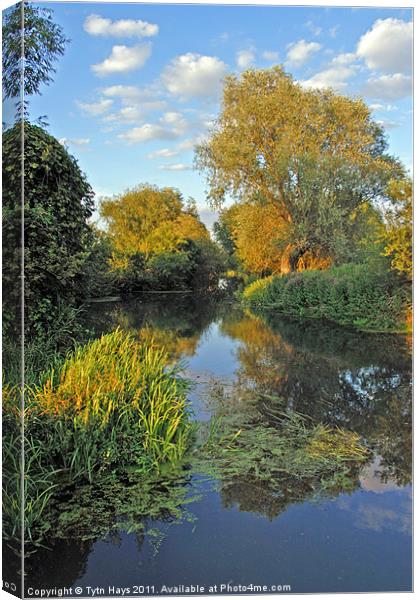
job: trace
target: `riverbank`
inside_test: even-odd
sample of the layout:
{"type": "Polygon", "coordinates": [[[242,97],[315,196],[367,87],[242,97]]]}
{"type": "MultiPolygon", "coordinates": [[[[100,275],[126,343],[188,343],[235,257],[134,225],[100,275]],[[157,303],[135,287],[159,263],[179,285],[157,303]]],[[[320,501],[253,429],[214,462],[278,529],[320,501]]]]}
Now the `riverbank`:
{"type": "Polygon", "coordinates": [[[409,286],[403,283],[397,275],[383,269],[375,269],[365,264],[351,264],[320,271],[316,270],[293,273],[281,276],[273,276],[256,280],[244,289],[241,297],[244,304],[256,310],[266,308],[287,316],[303,319],[323,319],[345,326],[353,327],[361,331],[396,333],[409,333],[411,329],[411,291],[409,286]]]}

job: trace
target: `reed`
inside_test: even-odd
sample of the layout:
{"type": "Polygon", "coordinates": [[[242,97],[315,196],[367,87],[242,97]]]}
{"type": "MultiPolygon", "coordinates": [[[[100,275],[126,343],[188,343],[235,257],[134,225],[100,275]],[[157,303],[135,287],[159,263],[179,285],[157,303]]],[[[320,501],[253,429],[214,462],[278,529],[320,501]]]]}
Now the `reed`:
{"type": "Polygon", "coordinates": [[[9,537],[18,536],[19,512],[23,496],[27,517],[24,525],[27,541],[34,542],[45,533],[46,512],[52,497],[74,483],[84,481],[91,482],[105,473],[134,467],[141,473],[150,473],[164,463],[179,461],[189,446],[191,429],[186,397],[189,385],[179,374],[179,367],[168,367],[169,360],[165,352],[152,344],[146,345],[139,342],[134,335],[118,330],[74,349],[61,364],[45,373],[39,378],[40,384],[25,388],[25,481],[23,491],[20,482],[19,450],[21,446],[19,393],[11,393],[8,387],[4,387],[6,400],[3,407],[5,433],[7,438],[5,462],[8,474],[4,510],[9,515],[8,526],[9,537]]]}

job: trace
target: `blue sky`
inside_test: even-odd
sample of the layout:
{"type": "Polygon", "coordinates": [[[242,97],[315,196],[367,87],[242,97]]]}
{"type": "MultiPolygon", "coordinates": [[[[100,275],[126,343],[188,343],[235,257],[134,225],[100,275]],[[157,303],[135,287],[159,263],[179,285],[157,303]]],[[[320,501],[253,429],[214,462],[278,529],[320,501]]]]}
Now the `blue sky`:
{"type": "Polygon", "coordinates": [[[42,89],[42,96],[30,98],[30,113],[32,118],[47,114],[50,132],[65,143],[77,159],[98,197],[117,193],[143,182],[176,187],[187,197],[194,196],[207,225],[213,220],[205,200],[205,183],[203,177],[192,169],[194,143],[203,137],[218,112],[222,78],[228,72],[239,72],[250,67],[263,68],[280,64],[306,87],[332,86],[341,93],[362,96],[373,109],[376,120],[382,122],[388,135],[391,153],[398,155],[409,169],[412,163],[412,116],[411,87],[412,13],[411,9],[253,6],[58,3],[50,2],[44,5],[54,11],[54,20],[60,24],[71,41],[58,63],[54,83],[42,89]]]}

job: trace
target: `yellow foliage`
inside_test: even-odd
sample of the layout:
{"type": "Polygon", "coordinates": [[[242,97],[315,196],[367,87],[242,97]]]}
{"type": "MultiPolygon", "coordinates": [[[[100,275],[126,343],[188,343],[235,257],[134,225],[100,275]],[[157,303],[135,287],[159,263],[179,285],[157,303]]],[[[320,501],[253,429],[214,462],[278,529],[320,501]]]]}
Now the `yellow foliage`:
{"type": "Polygon", "coordinates": [[[200,221],[194,208],[186,207],[180,192],[172,188],[159,188],[149,185],[142,185],[125,192],[119,196],[103,201],[100,207],[100,214],[105,221],[116,252],[112,260],[112,266],[118,268],[126,266],[128,256],[138,253],[149,255],[167,251],[174,251],[187,240],[209,239],[209,235],[204,225],[200,221]]]}

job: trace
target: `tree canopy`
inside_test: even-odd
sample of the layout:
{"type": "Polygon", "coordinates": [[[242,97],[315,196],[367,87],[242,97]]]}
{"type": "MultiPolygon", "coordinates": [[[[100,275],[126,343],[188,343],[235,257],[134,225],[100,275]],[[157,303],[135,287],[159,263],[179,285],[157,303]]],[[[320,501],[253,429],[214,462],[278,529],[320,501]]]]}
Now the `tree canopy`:
{"type": "Polygon", "coordinates": [[[386,228],[383,236],[385,245],[384,254],[391,257],[391,262],[392,268],[411,280],[413,268],[413,226],[412,219],[413,215],[412,192],[412,181],[409,177],[402,180],[391,180],[388,187],[388,194],[391,201],[391,205],[386,214],[386,228]]]}
{"type": "Polygon", "coordinates": [[[371,117],[369,109],[363,101],[339,95],[330,90],[306,90],[279,67],[266,70],[249,70],[239,76],[231,75],[226,78],[221,112],[208,139],[196,148],[196,165],[206,175],[208,186],[208,199],[213,206],[220,207],[228,196],[241,202],[273,205],[277,206],[277,229],[281,231],[280,242],[283,248],[283,271],[294,270],[304,255],[322,253],[333,258],[339,257],[353,234],[350,225],[352,212],[364,203],[384,195],[388,179],[401,170],[399,163],[386,154],[386,143],[382,129],[371,117]]]}
{"type": "Polygon", "coordinates": [[[116,253],[122,256],[130,256],[140,253],[148,257],[154,254],[179,250],[182,244],[189,240],[208,239],[209,235],[205,227],[199,218],[193,203],[186,204],[180,192],[172,188],[159,188],[148,184],[144,184],[125,192],[118,196],[102,201],[100,208],[100,213],[105,222],[116,253]]]}
{"type": "MultiPolygon", "coordinates": [[[[54,320],[54,311],[60,300],[70,304],[80,295],[79,283],[90,238],[90,231],[87,221],[93,210],[93,192],[75,160],[59,142],[40,127],[24,122],[25,150],[24,173],[24,203],[25,235],[24,255],[25,277],[24,293],[27,324],[32,325],[37,321],[54,320]]],[[[17,283],[20,277],[21,259],[21,199],[21,123],[17,123],[3,134],[3,248],[5,296],[10,307],[14,304],[17,312],[20,298],[20,287],[17,283]]]]}
{"type": "Polygon", "coordinates": [[[68,41],[65,36],[61,27],[52,21],[52,10],[35,6],[27,2],[19,3],[5,14],[2,39],[3,63],[3,86],[5,98],[18,98],[23,91],[24,97],[35,94],[40,94],[41,85],[52,83],[52,75],[55,71],[54,63],[58,57],[64,54],[65,46],[68,41]],[[24,73],[24,89],[21,91],[22,77],[22,69],[24,73]],[[24,37],[22,46],[22,32],[24,37]]]}

